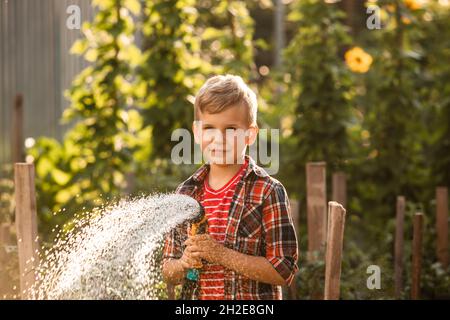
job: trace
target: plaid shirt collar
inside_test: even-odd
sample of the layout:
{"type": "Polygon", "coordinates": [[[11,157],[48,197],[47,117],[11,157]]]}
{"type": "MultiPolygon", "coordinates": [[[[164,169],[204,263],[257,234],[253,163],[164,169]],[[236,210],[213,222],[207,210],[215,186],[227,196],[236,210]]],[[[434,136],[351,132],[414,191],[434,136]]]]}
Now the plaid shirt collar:
{"type": "MultiPolygon", "coordinates": [[[[245,159],[247,160],[249,164],[244,175],[244,179],[245,179],[252,173],[256,174],[257,176],[264,177],[268,176],[268,173],[262,168],[258,166],[251,156],[245,155],[245,159]]],[[[202,183],[208,174],[210,169],[210,164],[204,164],[191,176],[191,179],[194,183],[199,184],[197,183],[202,183]]]]}

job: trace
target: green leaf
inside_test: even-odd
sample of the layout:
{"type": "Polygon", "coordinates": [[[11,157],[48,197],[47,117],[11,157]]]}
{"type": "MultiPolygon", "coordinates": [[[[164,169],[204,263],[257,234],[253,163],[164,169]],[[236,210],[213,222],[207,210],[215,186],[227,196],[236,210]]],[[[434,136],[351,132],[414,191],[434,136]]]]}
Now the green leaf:
{"type": "Polygon", "coordinates": [[[76,54],[81,55],[85,52],[88,47],[88,42],[85,40],[87,39],[79,39],[75,41],[70,49],[70,53],[72,54],[76,54]]]}
{"type": "Polygon", "coordinates": [[[140,4],[138,0],[125,0],[123,4],[124,7],[131,11],[134,15],[138,15],[140,13],[141,9],[141,8],[140,4]]]}
{"type": "Polygon", "coordinates": [[[69,182],[71,177],[70,174],[68,174],[61,170],[56,168],[55,167],[52,171],[52,174],[55,181],[57,183],[61,186],[65,185],[69,182]]]}

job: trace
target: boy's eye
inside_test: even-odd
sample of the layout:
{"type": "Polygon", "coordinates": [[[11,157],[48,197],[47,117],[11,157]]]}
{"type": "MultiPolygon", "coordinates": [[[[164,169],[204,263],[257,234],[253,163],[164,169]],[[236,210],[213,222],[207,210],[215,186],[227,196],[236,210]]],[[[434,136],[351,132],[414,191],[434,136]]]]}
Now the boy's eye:
{"type": "Polygon", "coordinates": [[[234,127],[227,127],[226,130],[235,130],[238,128],[234,127]]]}

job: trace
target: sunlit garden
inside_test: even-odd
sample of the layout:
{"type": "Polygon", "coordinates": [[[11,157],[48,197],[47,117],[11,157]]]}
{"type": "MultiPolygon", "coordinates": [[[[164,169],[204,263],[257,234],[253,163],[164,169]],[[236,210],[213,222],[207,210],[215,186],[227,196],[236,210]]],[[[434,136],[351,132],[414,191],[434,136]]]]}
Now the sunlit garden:
{"type": "MultiPolygon", "coordinates": [[[[112,205],[121,210],[120,199],[132,199],[159,193],[171,193],[199,167],[194,161],[179,163],[173,161],[174,148],[179,142],[172,133],[181,128],[191,130],[194,119],[193,106],[196,94],[209,77],[219,74],[232,74],[241,76],[256,94],[258,101],[258,127],[268,131],[269,152],[280,156],[269,164],[255,158],[263,168],[273,164],[279,169],[272,175],[284,185],[288,193],[299,246],[298,271],[291,286],[283,286],[283,299],[299,300],[324,299],[326,259],[326,248],[312,256],[311,242],[314,237],[311,224],[313,212],[310,208],[311,164],[323,177],[318,186],[326,220],[328,200],[338,201],[346,210],[338,298],[345,300],[376,299],[450,299],[450,276],[448,236],[450,171],[450,0],[374,0],[370,1],[272,0],[93,0],[84,1],[93,18],[81,15],[79,35],[70,45],[71,49],[48,58],[56,65],[66,56],[84,61],[66,88],[48,95],[61,95],[67,106],[55,103],[62,113],[57,117],[48,116],[44,126],[58,127],[62,135],[35,132],[32,123],[44,114],[44,105],[36,104],[25,72],[19,73],[8,67],[8,54],[17,55],[19,50],[2,44],[1,69],[2,78],[24,79],[25,89],[15,89],[2,80],[0,115],[1,148],[0,203],[0,296],[5,299],[21,299],[20,248],[17,229],[17,163],[32,164],[36,203],[37,250],[48,254],[58,238],[73,234],[74,230],[85,225],[79,219],[112,205]]],[[[157,268],[152,268],[152,295],[115,295],[102,298],[148,298],[165,299],[179,296],[179,288],[171,293],[157,268]]],[[[76,11],[61,10],[64,26],[77,23],[76,11]]],[[[154,238],[159,247],[153,247],[152,264],[160,263],[163,238],[154,238]]],[[[0,19],[12,18],[14,3],[1,4],[0,19]]],[[[138,202],[122,212],[144,210],[145,204],[138,202]]],[[[182,206],[172,207],[168,199],[167,213],[182,206]]],[[[163,215],[164,210],[157,206],[153,210],[163,215]]],[[[108,223],[118,223],[112,214],[108,223]]],[[[46,82],[44,73],[35,75],[46,82]]]]}

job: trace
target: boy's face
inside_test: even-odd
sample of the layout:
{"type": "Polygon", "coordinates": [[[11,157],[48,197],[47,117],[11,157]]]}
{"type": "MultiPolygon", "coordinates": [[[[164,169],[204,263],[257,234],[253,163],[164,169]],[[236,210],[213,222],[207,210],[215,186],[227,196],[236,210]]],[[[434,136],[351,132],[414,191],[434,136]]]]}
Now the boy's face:
{"type": "Polygon", "coordinates": [[[227,108],[219,113],[212,114],[198,110],[198,120],[194,122],[193,129],[196,143],[200,145],[204,157],[207,162],[219,165],[226,165],[242,163],[245,153],[247,145],[253,144],[256,138],[258,130],[257,125],[249,125],[247,118],[248,117],[245,106],[237,105],[227,108]]]}

